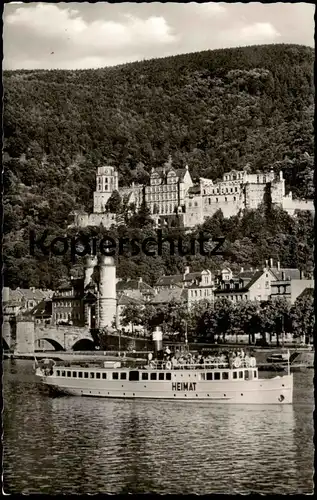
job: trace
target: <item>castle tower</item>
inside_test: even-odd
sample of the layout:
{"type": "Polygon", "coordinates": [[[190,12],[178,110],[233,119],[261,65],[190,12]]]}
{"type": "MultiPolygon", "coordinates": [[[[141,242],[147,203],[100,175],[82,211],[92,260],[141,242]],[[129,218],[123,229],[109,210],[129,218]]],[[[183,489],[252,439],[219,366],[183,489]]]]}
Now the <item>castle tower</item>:
{"type": "Polygon", "coordinates": [[[98,167],[96,177],[96,190],[94,193],[94,213],[105,213],[105,207],[114,190],[118,190],[118,173],[115,167],[109,166],[102,167],[98,167]]]}
{"type": "Polygon", "coordinates": [[[113,257],[104,256],[100,256],[99,261],[99,328],[107,327],[111,327],[113,321],[116,315],[116,266],[113,257]]]}

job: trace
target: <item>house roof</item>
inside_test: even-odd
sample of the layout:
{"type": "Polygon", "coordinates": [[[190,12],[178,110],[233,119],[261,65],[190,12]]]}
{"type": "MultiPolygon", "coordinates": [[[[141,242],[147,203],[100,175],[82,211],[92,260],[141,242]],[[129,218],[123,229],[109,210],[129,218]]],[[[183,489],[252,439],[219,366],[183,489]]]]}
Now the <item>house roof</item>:
{"type": "Polygon", "coordinates": [[[272,271],[278,280],[283,281],[287,281],[294,279],[300,279],[301,277],[301,273],[299,269],[293,268],[280,268],[279,270],[276,268],[271,268],[272,271]],[[284,276],[284,280],[283,279],[283,274],[284,276]]]}
{"type": "Polygon", "coordinates": [[[198,278],[201,278],[201,272],[191,272],[184,275],[184,281],[191,281],[198,278]]]}
{"type": "MultiPolygon", "coordinates": [[[[254,275],[257,271],[246,270],[246,271],[241,272],[234,276],[237,278],[242,279],[252,279],[254,275]]],[[[264,271],[261,271],[261,275],[263,272],[264,271]]]]}
{"type": "Polygon", "coordinates": [[[255,272],[253,276],[250,280],[246,285],[246,289],[250,289],[251,286],[263,275],[264,271],[262,270],[255,272]]]}
{"type": "Polygon", "coordinates": [[[154,304],[162,304],[169,303],[173,300],[177,302],[181,302],[185,301],[187,296],[185,290],[181,288],[176,288],[174,289],[168,289],[162,290],[152,299],[151,303],[154,304]]]}
{"type": "Polygon", "coordinates": [[[153,293],[154,295],[154,291],[152,287],[146,283],[137,279],[133,279],[131,280],[121,280],[117,282],[116,287],[116,291],[118,292],[128,290],[140,290],[142,294],[143,293],[153,293]]]}
{"type": "Polygon", "coordinates": [[[195,184],[197,185],[192,186],[188,189],[188,193],[189,195],[193,195],[200,194],[200,184],[195,184]]]}
{"type": "Polygon", "coordinates": [[[156,286],[166,286],[183,282],[183,274],[177,274],[175,275],[161,276],[157,281],[155,285],[156,286]]]}
{"type": "Polygon", "coordinates": [[[38,304],[30,311],[30,315],[37,317],[51,317],[52,315],[52,301],[50,300],[43,300],[38,304]]]}
{"type": "Polygon", "coordinates": [[[263,270],[258,270],[260,271],[252,272],[243,272],[238,275],[230,280],[226,280],[225,283],[238,283],[243,280],[243,286],[237,289],[235,288],[223,289],[219,284],[219,286],[215,291],[215,293],[227,293],[229,294],[235,292],[235,293],[239,293],[248,291],[253,284],[262,276],[264,272],[263,270]],[[251,277],[246,277],[247,273],[250,276],[251,273],[252,275],[251,277]]]}
{"type": "Polygon", "coordinates": [[[185,175],[188,170],[189,169],[185,168],[176,169],[170,166],[166,166],[164,167],[160,167],[156,168],[154,172],[152,172],[152,176],[156,173],[159,177],[164,178],[168,175],[169,172],[174,171],[177,177],[182,181],[185,175]]]}
{"type": "Polygon", "coordinates": [[[14,290],[9,289],[9,300],[12,301],[20,301],[22,297],[26,300],[35,300],[39,301],[42,299],[47,297],[48,293],[54,293],[51,291],[45,291],[38,289],[30,289],[18,288],[14,290]]]}
{"type": "Polygon", "coordinates": [[[143,301],[141,301],[132,297],[126,296],[128,295],[122,294],[118,301],[118,306],[124,306],[131,305],[136,304],[134,305],[139,305],[143,304],[143,301]]]}

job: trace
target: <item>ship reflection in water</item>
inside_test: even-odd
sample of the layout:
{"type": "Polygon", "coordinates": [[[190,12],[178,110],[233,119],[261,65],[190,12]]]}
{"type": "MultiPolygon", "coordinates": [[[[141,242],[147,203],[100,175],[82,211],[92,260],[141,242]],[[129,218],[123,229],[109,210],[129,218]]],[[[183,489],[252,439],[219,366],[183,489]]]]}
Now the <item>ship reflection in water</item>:
{"type": "Polygon", "coordinates": [[[6,493],[139,493],[143,492],[197,494],[220,493],[312,493],[313,486],[313,376],[311,372],[294,374],[294,405],[280,406],[252,406],[210,405],[206,403],[144,400],[130,401],[68,397],[51,398],[41,392],[31,373],[31,363],[20,361],[13,368],[9,361],[5,368],[4,460],[4,488],[6,493]]]}

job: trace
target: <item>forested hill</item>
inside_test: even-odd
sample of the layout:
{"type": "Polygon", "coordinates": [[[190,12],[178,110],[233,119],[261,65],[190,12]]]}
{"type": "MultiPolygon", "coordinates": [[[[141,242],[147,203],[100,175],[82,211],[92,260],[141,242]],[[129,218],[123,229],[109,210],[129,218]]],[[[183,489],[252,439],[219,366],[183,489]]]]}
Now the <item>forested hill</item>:
{"type": "Polygon", "coordinates": [[[20,158],[24,154],[27,162],[9,164],[10,170],[26,185],[38,184],[41,192],[62,185],[64,192],[86,203],[90,201],[97,161],[111,160],[120,169],[120,181],[144,180],[152,166],[161,165],[171,153],[176,167],[187,161],[194,176],[217,178],[230,169],[242,167],[249,164],[252,171],[270,167],[284,170],[288,185],[298,197],[312,197],[312,183],[308,182],[313,164],[313,119],[314,93],[313,70],[314,53],[312,48],[293,45],[269,45],[202,52],[128,64],[111,68],[77,71],[16,71],[4,73],[4,122],[5,150],[11,158],[20,158]]]}
{"type": "Polygon", "coordinates": [[[95,70],[60,71],[56,70],[6,71],[3,76],[4,94],[4,136],[5,228],[10,255],[18,258],[21,233],[31,225],[39,227],[66,227],[68,214],[75,208],[91,209],[96,166],[111,162],[119,169],[121,185],[134,181],[145,182],[152,167],[162,165],[171,153],[175,166],[182,166],[186,161],[194,178],[201,176],[216,179],[227,171],[248,166],[252,172],[270,168],[284,171],[287,189],[292,189],[294,197],[313,198],[313,116],[314,110],[313,49],[295,45],[269,45],[201,52],[95,70]]]}

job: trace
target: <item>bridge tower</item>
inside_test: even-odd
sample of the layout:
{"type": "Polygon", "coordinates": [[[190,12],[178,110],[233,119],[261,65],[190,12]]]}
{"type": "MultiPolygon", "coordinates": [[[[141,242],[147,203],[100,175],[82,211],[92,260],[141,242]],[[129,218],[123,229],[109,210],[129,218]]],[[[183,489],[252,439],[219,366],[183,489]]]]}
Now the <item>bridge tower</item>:
{"type": "Polygon", "coordinates": [[[116,266],[113,257],[107,256],[100,256],[99,259],[99,328],[107,327],[111,327],[113,321],[116,315],[116,266]]]}

